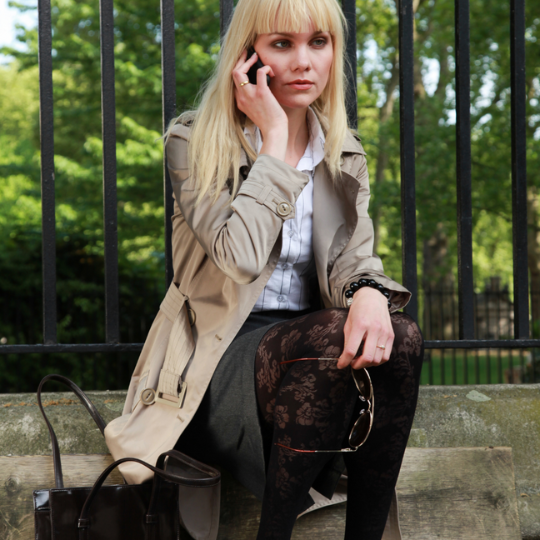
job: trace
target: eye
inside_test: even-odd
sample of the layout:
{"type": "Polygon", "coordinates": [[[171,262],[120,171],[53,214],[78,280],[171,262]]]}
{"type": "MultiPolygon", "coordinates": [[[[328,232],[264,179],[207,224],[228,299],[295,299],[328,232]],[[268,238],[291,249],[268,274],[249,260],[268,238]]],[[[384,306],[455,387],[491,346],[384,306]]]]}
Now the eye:
{"type": "Polygon", "coordinates": [[[318,47],[319,46],[323,46],[327,43],[327,39],[325,38],[317,38],[311,43],[315,44],[319,43],[318,47]]]}
{"type": "Polygon", "coordinates": [[[287,47],[282,47],[278,45],[280,44],[284,44],[288,45],[289,42],[286,40],[282,40],[274,42],[273,46],[279,49],[283,49],[287,47]]]}

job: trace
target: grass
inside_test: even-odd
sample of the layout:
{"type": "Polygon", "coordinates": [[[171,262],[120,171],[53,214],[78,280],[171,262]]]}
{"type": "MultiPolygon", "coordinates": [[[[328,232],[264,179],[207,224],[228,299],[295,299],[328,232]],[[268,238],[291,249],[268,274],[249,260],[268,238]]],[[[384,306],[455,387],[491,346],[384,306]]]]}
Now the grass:
{"type": "Polygon", "coordinates": [[[531,358],[531,353],[526,350],[511,350],[491,349],[475,350],[457,349],[435,350],[426,350],[421,375],[421,384],[444,385],[485,384],[491,384],[515,382],[522,382],[521,375],[531,358]],[[511,379],[510,366],[512,365],[514,380],[511,379]]]}

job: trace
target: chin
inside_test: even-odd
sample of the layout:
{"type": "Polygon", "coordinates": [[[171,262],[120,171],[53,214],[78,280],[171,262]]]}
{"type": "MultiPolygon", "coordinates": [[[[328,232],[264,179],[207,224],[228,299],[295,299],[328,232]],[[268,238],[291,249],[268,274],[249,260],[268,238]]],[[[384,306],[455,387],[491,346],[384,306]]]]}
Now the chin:
{"type": "Polygon", "coordinates": [[[300,96],[296,99],[292,99],[290,98],[282,100],[278,100],[281,106],[291,109],[303,109],[308,107],[316,100],[318,96],[310,96],[306,95],[304,96],[300,96]]]}

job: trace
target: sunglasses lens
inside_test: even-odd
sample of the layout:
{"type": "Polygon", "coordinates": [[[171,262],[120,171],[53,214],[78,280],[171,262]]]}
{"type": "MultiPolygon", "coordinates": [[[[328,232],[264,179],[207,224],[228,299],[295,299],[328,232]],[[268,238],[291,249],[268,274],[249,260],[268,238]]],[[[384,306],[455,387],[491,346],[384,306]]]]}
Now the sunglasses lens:
{"type": "Polygon", "coordinates": [[[368,374],[365,369],[360,369],[358,370],[352,370],[354,379],[358,390],[361,395],[366,401],[372,398],[371,386],[371,382],[368,374]]]}
{"type": "Polygon", "coordinates": [[[371,412],[367,411],[362,411],[359,418],[355,423],[351,432],[349,438],[350,445],[354,448],[358,447],[364,443],[368,436],[370,431],[371,417],[371,412]]]}

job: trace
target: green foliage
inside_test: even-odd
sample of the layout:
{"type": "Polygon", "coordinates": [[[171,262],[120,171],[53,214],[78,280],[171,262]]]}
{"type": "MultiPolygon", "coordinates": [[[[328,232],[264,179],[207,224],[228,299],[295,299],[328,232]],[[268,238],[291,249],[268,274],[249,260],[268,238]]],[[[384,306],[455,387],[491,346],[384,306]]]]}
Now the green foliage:
{"type": "MultiPolygon", "coordinates": [[[[512,287],[511,214],[510,53],[509,7],[507,3],[482,0],[471,4],[470,23],[471,62],[470,71],[472,118],[472,181],[474,274],[478,289],[490,275],[500,275],[512,287]]],[[[454,2],[447,0],[420,0],[415,18],[415,118],[418,259],[421,264],[425,255],[421,248],[440,231],[447,237],[446,253],[441,255],[441,267],[436,269],[437,275],[457,274],[456,185],[456,139],[454,113],[455,101],[454,2]],[[438,65],[439,75],[426,93],[428,74],[438,65]]],[[[372,180],[383,151],[388,159],[382,182],[373,184],[372,215],[379,218],[380,243],[378,250],[388,272],[399,278],[401,271],[400,251],[401,247],[399,137],[399,90],[390,90],[393,74],[398,65],[398,34],[395,4],[388,0],[363,0],[357,3],[359,56],[359,130],[369,157],[372,180]],[[390,117],[382,122],[384,104],[393,95],[395,99],[390,117]]],[[[538,185],[540,124],[540,4],[528,1],[526,10],[527,140],[529,183],[538,185]]],[[[436,277],[422,275],[424,268],[420,266],[420,277],[429,282],[436,277]]]]}
{"type": "MultiPolygon", "coordinates": [[[[103,253],[102,162],[99,28],[99,2],[82,3],[71,0],[59,0],[52,3],[55,160],[58,339],[60,343],[99,343],[105,341],[103,253]]],[[[115,2],[115,66],[117,153],[118,230],[121,336],[122,342],[143,342],[164,293],[163,182],[163,153],[161,120],[161,66],[159,5],[138,0],[134,2],[115,2]]],[[[3,234],[0,243],[0,296],[3,306],[0,333],[10,343],[35,343],[41,341],[41,226],[37,59],[37,30],[23,27],[18,37],[27,47],[27,52],[9,51],[16,59],[9,67],[0,69],[0,109],[3,119],[0,137],[0,223],[3,234]]],[[[193,106],[199,89],[213,67],[219,31],[219,2],[190,0],[176,3],[176,20],[189,21],[176,27],[177,83],[177,102],[181,109],[193,106]]],[[[111,360],[94,354],[83,362],[80,355],[47,355],[45,367],[36,370],[36,360],[33,356],[20,363],[14,358],[0,357],[3,375],[0,379],[0,391],[13,391],[25,384],[32,390],[43,373],[58,369],[98,388],[125,386],[135,355],[128,355],[119,363],[124,367],[113,377],[98,364],[111,360]]]]}
{"type": "MultiPolygon", "coordinates": [[[[65,343],[104,342],[104,310],[101,103],[98,1],[52,0],[58,302],[59,340],[65,343]]],[[[164,291],[163,188],[160,23],[159,2],[117,0],[115,4],[115,66],[118,202],[118,232],[122,342],[142,342],[164,291]]],[[[19,37],[27,51],[3,50],[16,58],[8,67],[0,67],[0,250],[0,335],[12,343],[41,342],[41,229],[37,49],[37,28],[19,28],[19,37]]],[[[457,268],[455,94],[454,3],[449,0],[419,0],[415,21],[415,87],[418,256],[421,280],[431,285],[442,276],[455,276],[457,268]],[[433,269],[428,268],[425,256],[437,235],[443,237],[433,269]],[[440,75],[428,85],[437,65],[440,75]]],[[[480,0],[471,5],[472,187],[475,279],[478,287],[494,273],[512,285],[509,8],[507,2],[480,0]]],[[[389,275],[401,279],[400,147],[398,68],[398,27],[395,3],[390,0],[357,0],[357,13],[359,133],[367,153],[373,193],[370,211],[378,227],[378,250],[389,275]]],[[[219,0],[176,0],[176,79],[178,112],[196,105],[199,90],[213,67],[219,47],[219,0]]],[[[58,369],[95,388],[125,386],[135,355],[120,358],[72,355],[51,355],[45,358],[0,358],[0,391],[15,390],[20,381],[36,381],[43,373],[58,369]],[[112,361],[116,367],[112,372],[102,368],[112,361]]],[[[527,2],[527,147],[529,182],[539,188],[540,161],[540,3],[527,2]]],[[[35,4],[10,3],[22,10],[35,9],[35,4]]]]}

